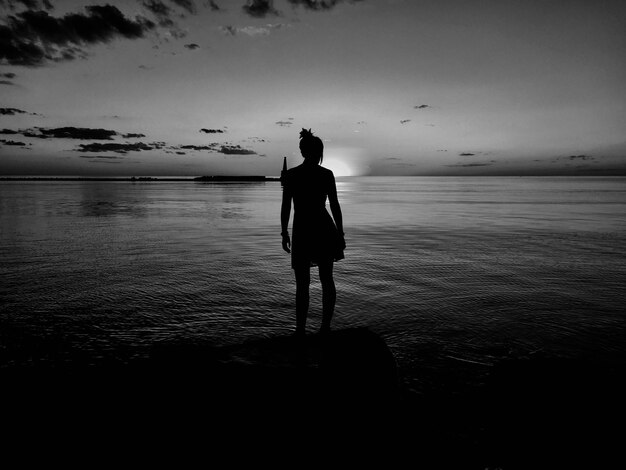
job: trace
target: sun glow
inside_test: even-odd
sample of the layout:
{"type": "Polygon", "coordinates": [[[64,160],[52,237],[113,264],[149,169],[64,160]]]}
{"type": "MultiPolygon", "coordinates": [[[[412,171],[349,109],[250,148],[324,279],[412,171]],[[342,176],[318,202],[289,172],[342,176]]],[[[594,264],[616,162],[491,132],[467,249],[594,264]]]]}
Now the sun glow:
{"type": "Polygon", "coordinates": [[[353,176],[355,173],[351,167],[345,162],[336,158],[324,158],[322,165],[332,171],[335,177],[349,176],[353,176]]]}

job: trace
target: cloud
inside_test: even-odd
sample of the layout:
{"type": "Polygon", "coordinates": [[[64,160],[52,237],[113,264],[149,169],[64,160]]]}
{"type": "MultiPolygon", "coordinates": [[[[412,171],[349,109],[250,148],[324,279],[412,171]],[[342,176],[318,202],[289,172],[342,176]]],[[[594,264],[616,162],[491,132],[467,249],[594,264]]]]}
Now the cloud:
{"type": "Polygon", "coordinates": [[[112,152],[124,154],[131,151],[139,151],[152,150],[160,146],[150,145],[140,142],[136,143],[98,143],[80,144],[76,151],[85,152],[112,152]]]}
{"type": "MultiPolygon", "coordinates": [[[[44,9],[51,10],[55,8],[49,0],[42,0],[41,2],[37,0],[8,0],[8,5],[9,9],[14,10],[18,8],[17,4],[21,4],[24,9],[31,10],[40,10],[44,9]]],[[[4,6],[4,1],[0,0],[0,6],[4,6]]]]}
{"type": "MultiPolygon", "coordinates": [[[[50,10],[54,9],[53,4],[48,0],[42,0],[41,2],[37,0],[16,0],[12,3],[20,3],[26,8],[30,10],[39,10],[43,9],[50,10]]],[[[9,7],[14,7],[14,5],[11,5],[11,2],[9,2],[9,7]]]]}
{"type": "Polygon", "coordinates": [[[138,133],[129,133],[121,135],[124,138],[141,138],[146,137],[144,134],[138,133]]]}
{"type": "Polygon", "coordinates": [[[400,122],[401,124],[405,124],[411,121],[411,119],[404,119],[406,120],[401,120],[400,122]]]}
{"type": "Polygon", "coordinates": [[[144,0],[142,4],[148,10],[157,18],[159,25],[165,27],[169,27],[174,26],[174,22],[169,17],[172,11],[171,8],[161,1],[159,0],[144,0]]]}
{"type": "Polygon", "coordinates": [[[208,1],[210,2],[205,2],[205,6],[209,6],[212,12],[213,11],[222,11],[222,9],[212,0],[208,1]]]}
{"type": "Polygon", "coordinates": [[[263,26],[248,26],[240,27],[229,25],[219,27],[220,31],[225,35],[234,36],[242,34],[251,37],[266,36],[272,33],[273,31],[278,29],[291,27],[291,24],[278,23],[273,24],[267,24],[263,26]]]}
{"type": "MultiPolygon", "coordinates": [[[[338,4],[343,2],[343,0],[289,0],[287,1],[293,5],[302,6],[307,9],[316,11],[329,10],[336,6],[338,4]]],[[[363,0],[351,0],[350,4],[361,1],[363,0]]]]}
{"type": "Polygon", "coordinates": [[[264,17],[268,15],[279,15],[279,12],[273,8],[273,0],[247,0],[247,4],[242,7],[245,13],[251,16],[259,18],[264,17]]]}
{"type": "Polygon", "coordinates": [[[420,105],[418,105],[414,106],[414,109],[422,109],[431,108],[431,106],[430,105],[422,104],[420,105]]]}
{"type": "Polygon", "coordinates": [[[6,129],[0,129],[0,134],[22,134],[20,133],[22,132],[4,128],[6,129]]]}
{"type": "Polygon", "coordinates": [[[477,155],[475,153],[465,152],[463,153],[459,153],[459,156],[473,156],[477,155]]]}
{"type": "Polygon", "coordinates": [[[23,146],[30,145],[23,142],[15,141],[10,140],[0,139],[0,142],[4,144],[4,145],[13,146],[23,146]]]}
{"type": "Polygon", "coordinates": [[[16,85],[13,82],[6,80],[0,80],[0,85],[16,85]]]}
{"type": "Polygon", "coordinates": [[[290,121],[278,121],[274,124],[276,124],[282,127],[289,126],[291,126],[293,123],[290,121]]]}
{"type": "Polygon", "coordinates": [[[200,46],[199,45],[195,43],[190,43],[192,44],[185,44],[184,47],[188,49],[193,50],[200,48],[200,46]]]}
{"type": "Polygon", "coordinates": [[[21,131],[22,135],[29,137],[33,137],[45,139],[48,138],[62,138],[88,140],[112,140],[113,136],[119,135],[116,131],[98,128],[87,128],[65,127],[59,128],[36,128],[36,130],[31,130],[21,131]]]}
{"type": "Polygon", "coordinates": [[[50,61],[64,61],[86,56],[81,47],[102,43],[107,43],[117,38],[138,39],[156,26],[153,22],[138,16],[134,20],[125,17],[116,7],[109,5],[93,5],[85,7],[86,13],[69,13],[61,17],[55,17],[44,11],[33,11],[29,10],[13,15],[8,16],[6,25],[0,25],[0,60],[12,65],[40,66],[50,61]]]}
{"type": "Polygon", "coordinates": [[[203,128],[198,132],[209,133],[207,134],[219,133],[223,133],[226,131],[219,129],[211,129],[203,128]]]}
{"type": "Polygon", "coordinates": [[[16,77],[16,74],[14,73],[10,73],[11,72],[7,73],[2,73],[1,72],[0,77],[11,79],[12,79],[16,77]]]}
{"type": "Polygon", "coordinates": [[[217,143],[213,143],[209,145],[204,145],[200,146],[196,145],[182,145],[176,148],[185,149],[199,151],[203,150],[212,151],[216,151],[217,147],[221,145],[217,143]]]}
{"type": "Polygon", "coordinates": [[[593,156],[583,155],[572,155],[567,158],[570,160],[594,160],[594,158],[593,156]]]}
{"type": "Polygon", "coordinates": [[[197,10],[193,0],[171,0],[172,2],[185,10],[189,13],[191,14],[195,14],[197,10]]]}
{"type": "Polygon", "coordinates": [[[255,151],[243,148],[238,145],[222,145],[217,152],[222,153],[228,155],[256,155],[255,151]]]}
{"type": "Polygon", "coordinates": [[[20,109],[14,108],[0,108],[0,115],[6,115],[25,114],[31,114],[26,111],[20,109]]]}
{"type": "Polygon", "coordinates": [[[487,163],[471,163],[461,164],[463,163],[446,165],[448,167],[476,167],[489,166],[493,164],[494,163],[491,162],[487,163]]]}

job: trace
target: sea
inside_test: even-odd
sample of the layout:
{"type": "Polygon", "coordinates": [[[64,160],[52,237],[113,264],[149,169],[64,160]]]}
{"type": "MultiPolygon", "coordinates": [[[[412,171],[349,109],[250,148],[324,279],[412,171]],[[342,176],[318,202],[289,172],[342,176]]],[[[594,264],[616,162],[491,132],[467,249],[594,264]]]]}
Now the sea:
{"type": "MultiPolygon", "coordinates": [[[[338,196],[343,211],[346,242],[345,259],[334,265],[337,299],[333,329],[366,328],[381,336],[394,354],[400,375],[409,389],[418,392],[442,386],[440,369],[452,370],[457,390],[481,380],[492,365],[507,358],[548,357],[606,360],[624,356],[626,340],[626,177],[349,177],[337,179],[338,196]]],[[[130,361],[148,357],[154,345],[170,341],[200,342],[217,347],[291,334],[295,321],[295,284],[288,254],[281,250],[280,208],[282,189],[279,182],[198,182],[157,180],[139,181],[0,181],[0,367],[26,367],[44,363],[130,361]]],[[[321,287],[313,270],[308,333],[315,334],[321,321],[321,287]]]]}

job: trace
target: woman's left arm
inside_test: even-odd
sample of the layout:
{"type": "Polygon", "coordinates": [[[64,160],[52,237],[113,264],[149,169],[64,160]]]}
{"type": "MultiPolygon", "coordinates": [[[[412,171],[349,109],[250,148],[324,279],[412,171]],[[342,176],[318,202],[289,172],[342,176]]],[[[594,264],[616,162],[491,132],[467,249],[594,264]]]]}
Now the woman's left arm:
{"type": "MultiPolygon", "coordinates": [[[[329,204],[334,221],[338,231],[343,239],[344,236],[343,219],[341,208],[338,200],[335,179],[333,174],[331,177],[332,180],[330,185],[328,194],[329,204]]],[[[345,246],[345,240],[344,243],[345,246]]]]}

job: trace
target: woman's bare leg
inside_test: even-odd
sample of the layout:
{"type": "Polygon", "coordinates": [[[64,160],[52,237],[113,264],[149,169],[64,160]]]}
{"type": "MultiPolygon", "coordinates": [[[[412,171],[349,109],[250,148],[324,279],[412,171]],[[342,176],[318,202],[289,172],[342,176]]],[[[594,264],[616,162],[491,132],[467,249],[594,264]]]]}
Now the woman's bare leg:
{"type": "Polygon", "coordinates": [[[333,275],[333,261],[319,264],[319,270],[320,280],[322,287],[322,295],[323,313],[320,331],[322,332],[326,332],[330,331],[330,327],[336,301],[336,290],[333,275]]]}
{"type": "Polygon", "coordinates": [[[296,334],[304,334],[305,332],[309,303],[310,268],[308,266],[304,267],[299,267],[294,270],[296,279],[296,334]]]}

